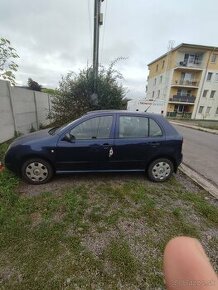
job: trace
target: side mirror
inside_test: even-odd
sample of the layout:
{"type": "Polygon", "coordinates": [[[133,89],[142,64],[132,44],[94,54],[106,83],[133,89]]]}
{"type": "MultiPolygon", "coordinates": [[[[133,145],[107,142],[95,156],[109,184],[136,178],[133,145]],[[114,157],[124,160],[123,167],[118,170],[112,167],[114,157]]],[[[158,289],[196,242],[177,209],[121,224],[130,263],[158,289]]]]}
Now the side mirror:
{"type": "Polygon", "coordinates": [[[75,137],[69,133],[68,133],[64,136],[63,140],[69,142],[71,142],[75,140],[75,137]]]}

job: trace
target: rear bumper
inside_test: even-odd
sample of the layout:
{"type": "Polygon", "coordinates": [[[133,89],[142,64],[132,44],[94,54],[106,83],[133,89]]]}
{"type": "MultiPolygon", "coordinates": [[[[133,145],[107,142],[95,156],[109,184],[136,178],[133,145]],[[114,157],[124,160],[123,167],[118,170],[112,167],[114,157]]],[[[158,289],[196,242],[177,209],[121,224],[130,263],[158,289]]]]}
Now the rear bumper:
{"type": "Polygon", "coordinates": [[[175,172],[176,173],[179,166],[182,162],[183,160],[183,154],[182,153],[177,157],[176,161],[175,172]]]}

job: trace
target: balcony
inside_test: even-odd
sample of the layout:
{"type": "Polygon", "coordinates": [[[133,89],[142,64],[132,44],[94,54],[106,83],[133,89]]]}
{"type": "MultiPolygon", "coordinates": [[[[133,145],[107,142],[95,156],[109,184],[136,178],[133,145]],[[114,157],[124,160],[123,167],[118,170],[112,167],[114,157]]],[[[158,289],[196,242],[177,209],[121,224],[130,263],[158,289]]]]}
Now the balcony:
{"type": "Polygon", "coordinates": [[[167,116],[168,118],[179,119],[191,119],[191,117],[192,113],[190,112],[167,112],[167,116]]]}
{"type": "Polygon", "coordinates": [[[181,95],[174,95],[173,97],[169,98],[169,103],[179,103],[194,104],[196,98],[195,96],[185,95],[187,96],[181,95]]]}
{"type": "Polygon", "coordinates": [[[174,69],[187,70],[194,70],[196,71],[203,70],[202,66],[202,62],[200,61],[189,62],[185,61],[180,61],[176,64],[176,68],[174,69]]]}
{"type": "Polygon", "coordinates": [[[191,80],[176,80],[170,85],[173,87],[187,87],[194,88],[198,88],[199,84],[199,81],[195,80],[189,81],[191,80]]]}

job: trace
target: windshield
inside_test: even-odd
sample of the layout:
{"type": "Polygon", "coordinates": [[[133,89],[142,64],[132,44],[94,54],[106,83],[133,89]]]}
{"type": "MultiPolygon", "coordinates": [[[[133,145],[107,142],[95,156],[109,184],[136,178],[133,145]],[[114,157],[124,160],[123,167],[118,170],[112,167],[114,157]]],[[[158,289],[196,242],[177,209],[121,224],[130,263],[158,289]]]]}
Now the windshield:
{"type": "Polygon", "coordinates": [[[72,127],[70,126],[74,124],[74,122],[75,122],[81,119],[82,118],[79,118],[69,123],[63,125],[59,127],[58,126],[56,127],[51,128],[48,132],[51,136],[52,135],[56,134],[61,133],[61,132],[69,127],[72,127]]]}

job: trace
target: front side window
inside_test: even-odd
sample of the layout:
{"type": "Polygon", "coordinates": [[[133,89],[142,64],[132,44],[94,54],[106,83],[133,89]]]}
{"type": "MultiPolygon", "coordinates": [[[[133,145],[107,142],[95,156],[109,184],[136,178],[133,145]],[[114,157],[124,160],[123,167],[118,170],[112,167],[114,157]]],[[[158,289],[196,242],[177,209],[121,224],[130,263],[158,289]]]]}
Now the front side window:
{"type": "Polygon", "coordinates": [[[129,116],[120,116],[119,123],[119,138],[137,138],[148,137],[148,118],[143,117],[129,116]]]}
{"type": "Polygon", "coordinates": [[[94,139],[109,138],[110,136],[111,129],[113,118],[112,116],[103,116],[101,117],[96,117],[83,122],[71,130],[70,133],[71,136],[76,139],[94,139]]]}

